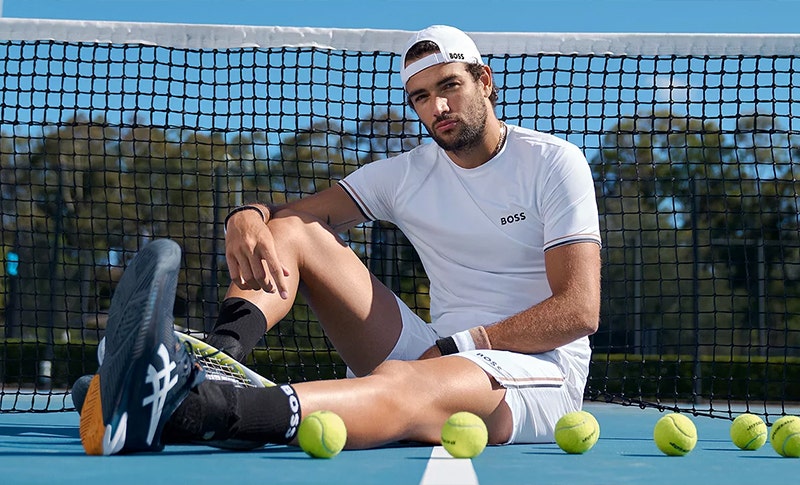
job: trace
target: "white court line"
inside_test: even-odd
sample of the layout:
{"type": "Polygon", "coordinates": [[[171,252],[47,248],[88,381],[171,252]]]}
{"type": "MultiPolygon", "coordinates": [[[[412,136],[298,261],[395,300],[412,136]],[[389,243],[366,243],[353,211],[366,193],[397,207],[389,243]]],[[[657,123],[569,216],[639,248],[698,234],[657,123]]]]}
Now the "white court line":
{"type": "Polygon", "coordinates": [[[478,479],[473,467],[471,459],[458,459],[451,457],[447,451],[441,446],[435,446],[433,449],[421,481],[419,485],[479,485],[478,479]]]}

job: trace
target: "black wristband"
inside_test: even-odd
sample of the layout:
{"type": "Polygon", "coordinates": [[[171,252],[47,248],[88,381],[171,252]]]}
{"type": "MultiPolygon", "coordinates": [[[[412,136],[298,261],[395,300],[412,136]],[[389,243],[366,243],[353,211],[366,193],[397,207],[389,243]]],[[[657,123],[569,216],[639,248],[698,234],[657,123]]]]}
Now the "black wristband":
{"type": "Polygon", "coordinates": [[[230,218],[235,214],[242,211],[247,210],[252,210],[257,211],[261,216],[265,223],[266,219],[264,212],[258,207],[254,205],[244,205],[237,207],[230,211],[226,217],[224,221],[224,227],[227,231],[227,224],[230,218]]]}
{"type": "Polygon", "coordinates": [[[437,340],[435,345],[439,348],[441,355],[448,355],[458,353],[459,351],[454,339],[451,337],[446,337],[437,340]]]}

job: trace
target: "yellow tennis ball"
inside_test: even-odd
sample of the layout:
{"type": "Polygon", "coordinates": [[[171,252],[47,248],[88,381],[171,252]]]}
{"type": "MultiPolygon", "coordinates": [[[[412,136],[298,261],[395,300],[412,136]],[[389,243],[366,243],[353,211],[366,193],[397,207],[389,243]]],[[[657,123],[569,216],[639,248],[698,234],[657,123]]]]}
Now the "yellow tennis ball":
{"type": "Polygon", "coordinates": [[[655,443],[660,450],[667,455],[674,456],[679,456],[686,455],[694,449],[697,441],[697,433],[696,428],[692,420],[688,417],[682,414],[676,413],[671,413],[659,419],[655,425],[653,434],[655,443]]]}
{"type": "Polygon", "coordinates": [[[339,454],[345,446],[347,438],[347,431],[343,420],[335,413],[323,410],[314,412],[304,418],[299,427],[297,436],[300,447],[309,455],[316,458],[331,458],[339,454]]]}
{"type": "Polygon", "coordinates": [[[750,413],[745,413],[736,417],[732,423],[730,429],[730,435],[733,443],[739,448],[743,450],[757,450],[765,444],[767,439],[767,427],[763,420],[758,416],[750,413]]]}
{"type": "Polygon", "coordinates": [[[770,431],[770,441],[772,446],[777,453],[784,457],[800,457],[800,417],[796,416],[788,415],[780,418],[774,422],[770,431]]]}
{"type": "Polygon", "coordinates": [[[456,458],[472,458],[480,454],[486,447],[488,440],[488,432],[484,421],[478,416],[469,412],[458,412],[451,415],[442,427],[441,434],[441,441],[442,445],[448,452],[452,456],[456,458]]]}
{"type": "Polygon", "coordinates": [[[591,449],[598,440],[600,432],[599,424],[593,415],[585,411],[575,411],[566,414],[559,419],[556,425],[554,434],[556,443],[563,451],[573,454],[581,454],[591,449]]]}

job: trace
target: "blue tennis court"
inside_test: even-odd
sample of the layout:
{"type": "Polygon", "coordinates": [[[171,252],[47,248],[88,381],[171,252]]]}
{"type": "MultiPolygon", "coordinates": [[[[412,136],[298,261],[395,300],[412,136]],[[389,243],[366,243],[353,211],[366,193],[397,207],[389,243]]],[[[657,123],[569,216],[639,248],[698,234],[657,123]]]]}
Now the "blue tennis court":
{"type": "MultiPolygon", "coordinates": [[[[225,255],[225,216],[248,200],[280,204],[330,186],[371,161],[391,157],[429,140],[398,74],[409,32],[396,30],[1,19],[0,24],[0,328],[0,485],[15,484],[365,484],[458,485],[578,483],[649,484],[719,483],[727,485],[796,482],[800,459],[782,458],[768,444],[754,452],[739,451],[728,437],[734,409],[747,409],[772,421],[782,414],[800,414],[800,174],[799,34],[755,35],[476,32],[476,40],[502,91],[497,107],[508,122],[563,138],[583,150],[595,184],[602,244],[600,328],[591,337],[592,356],[584,396],[601,427],[599,442],[585,455],[567,455],[554,444],[491,447],[472,460],[452,460],[441,447],[401,444],[363,451],[346,451],[331,460],[313,460],[296,447],[272,446],[246,453],[196,446],[171,446],[161,453],[99,458],[85,455],[67,390],[82,376],[97,371],[97,349],[106,331],[111,298],[131,257],[157,237],[179,242],[183,255],[174,308],[176,329],[204,337],[215,327],[230,278],[225,255]],[[687,457],[666,457],[651,439],[660,406],[692,415],[700,440],[687,457]],[[602,403],[642,403],[645,408],[602,403]]],[[[243,363],[277,383],[345,378],[346,366],[303,298],[261,339],[243,363]]],[[[436,290],[410,240],[395,226],[375,219],[353,229],[344,239],[373,274],[421,316],[430,317],[436,290]]],[[[492,246],[477,236],[469,241],[486,256],[492,246]]]]}
{"type": "Polygon", "coordinates": [[[587,403],[585,409],[595,415],[601,426],[600,439],[590,451],[582,455],[567,455],[554,444],[489,447],[473,460],[452,460],[440,447],[400,444],[372,450],[345,451],[331,460],[312,459],[296,447],[272,446],[249,452],[229,452],[201,446],[171,446],[160,453],[105,457],[86,457],[80,444],[77,414],[73,412],[0,414],[0,467],[3,471],[2,485],[94,483],[132,484],[188,483],[331,484],[429,485],[590,483],[641,484],[711,483],[740,484],[792,482],[800,471],[800,459],[782,458],[767,444],[757,451],[741,451],[732,444],[729,437],[730,420],[694,416],[700,439],[690,455],[669,458],[657,449],[652,439],[652,428],[662,413],[656,410],[610,404],[587,403]]]}

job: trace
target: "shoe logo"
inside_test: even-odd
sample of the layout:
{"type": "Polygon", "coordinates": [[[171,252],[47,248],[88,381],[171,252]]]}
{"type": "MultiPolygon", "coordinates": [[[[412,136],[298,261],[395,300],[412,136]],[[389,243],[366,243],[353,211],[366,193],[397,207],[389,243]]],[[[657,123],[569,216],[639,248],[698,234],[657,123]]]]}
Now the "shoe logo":
{"type": "Polygon", "coordinates": [[[151,410],[151,419],[147,437],[147,444],[151,446],[169,392],[178,382],[178,376],[176,375],[171,377],[172,371],[176,369],[176,363],[171,361],[168,350],[162,342],[157,351],[158,355],[161,359],[162,366],[161,370],[157,370],[152,363],[148,366],[145,382],[152,385],[152,394],[144,398],[142,402],[143,407],[153,403],[151,410]]]}
{"type": "Polygon", "coordinates": [[[121,451],[125,443],[127,428],[128,413],[123,413],[115,429],[111,424],[106,425],[106,430],[103,437],[103,454],[108,455],[112,455],[121,451]]]}

